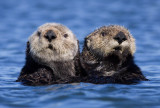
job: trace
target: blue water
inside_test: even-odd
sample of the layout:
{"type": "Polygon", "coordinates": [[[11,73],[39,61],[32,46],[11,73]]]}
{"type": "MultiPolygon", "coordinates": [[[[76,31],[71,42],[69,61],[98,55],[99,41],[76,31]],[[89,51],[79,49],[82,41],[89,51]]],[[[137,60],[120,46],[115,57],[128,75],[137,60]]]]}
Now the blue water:
{"type": "Polygon", "coordinates": [[[96,107],[103,108],[122,108],[126,107],[135,108],[144,107],[155,108],[160,108],[160,36],[160,0],[36,0],[1,0],[0,3],[0,108],[27,108],[31,107],[46,108],[79,108],[83,107],[96,108],[96,107]],[[99,26],[113,24],[123,25],[129,29],[132,34],[136,39],[137,49],[135,56],[135,60],[142,70],[145,76],[152,81],[142,82],[140,84],[132,85],[108,84],[101,84],[97,85],[88,83],[68,84],[63,84],[44,86],[33,87],[31,86],[24,86],[14,80],[16,80],[25,61],[25,53],[26,41],[36,28],[47,22],[56,22],[61,23],[69,27],[75,34],[80,41],[80,45],[82,50],[83,38],[99,26]]]}

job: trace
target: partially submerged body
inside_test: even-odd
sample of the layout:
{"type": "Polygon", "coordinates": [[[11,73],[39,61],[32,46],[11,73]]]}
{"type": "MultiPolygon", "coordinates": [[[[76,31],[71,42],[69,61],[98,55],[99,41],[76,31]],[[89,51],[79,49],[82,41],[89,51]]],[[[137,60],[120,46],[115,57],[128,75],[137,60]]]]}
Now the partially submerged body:
{"type": "Polygon", "coordinates": [[[24,66],[21,71],[19,78],[17,80],[18,82],[22,82],[23,84],[32,85],[46,85],[51,84],[66,83],[79,82],[78,77],[82,76],[83,74],[81,71],[81,69],[79,57],[79,45],[78,41],[72,32],[66,27],[60,24],[54,23],[48,23],[39,27],[38,30],[31,35],[28,42],[27,41],[26,58],[26,62],[24,66]],[[75,77],[77,77],[77,81],[76,79],[75,77]]]}
{"type": "Polygon", "coordinates": [[[89,35],[85,38],[84,46],[83,50],[81,54],[81,62],[82,66],[87,73],[87,77],[85,79],[84,77],[84,82],[97,83],[95,84],[114,83],[129,84],[136,83],[140,81],[145,81],[147,80],[142,73],[139,67],[134,63],[134,59],[133,55],[135,52],[135,41],[131,34],[130,34],[128,30],[123,27],[115,25],[111,25],[113,26],[104,26],[96,30],[89,35]]]}

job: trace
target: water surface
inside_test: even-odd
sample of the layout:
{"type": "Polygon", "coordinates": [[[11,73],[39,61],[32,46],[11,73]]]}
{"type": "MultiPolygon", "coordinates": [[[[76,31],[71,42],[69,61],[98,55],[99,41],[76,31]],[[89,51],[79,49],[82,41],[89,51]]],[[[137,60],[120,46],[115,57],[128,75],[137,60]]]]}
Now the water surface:
{"type": "Polygon", "coordinates": [[[160,0],[78,0],[32,0],[1,0],[0,3],[0,108],[26,108],[30,107],[49,108],[73,108],[90,107],[95,108],[97,107],[102,108],[107,107],[116,108],[120,107],[122,108],[126,107],[135,108],[142,107],[147,108],[160,107],[160,43],[160,4],[160,0]],[[101,84],[97,85],[88,83],[72,84],[60,84],[56,85],[32,87],[33,86],[24,86],[19,83],[15,82],[25,61],[25,52],[26,42],[28,38],[37,27],[47,22],[56,22],[61,23],[69,27],[75,34],[80,41],[80,46],[82,50],[84,36],[86,36],[95,29],[103,25],[115,24],[122,25],[128,28],[132,34],[136,38],[137,50],[135,56],[135,60],[142,70],[144,74],[150,81],[134,85],[106,84],[101,84]]]}

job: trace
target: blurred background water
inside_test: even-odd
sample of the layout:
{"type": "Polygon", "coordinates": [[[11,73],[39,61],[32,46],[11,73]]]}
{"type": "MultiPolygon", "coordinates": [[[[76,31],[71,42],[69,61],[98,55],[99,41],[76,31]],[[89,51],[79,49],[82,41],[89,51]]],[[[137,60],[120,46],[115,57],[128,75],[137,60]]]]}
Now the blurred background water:
{"type": "Polygon", "coordinates": [[[71,108],[90,107],[94,108],[98,107],[100,108],[109,107],[115,108],[119,107],[124,108],[124,107],[137,108],[142,107],[147,108],[160,107],[160,43],[160,0],[1,0],[0,3],[0,108],[26,108],[30,107],[47,108],[71,108]],[[47,22],[56,22],[61,23],[69,27],[76,35],[80,42],[81,50],[82,48],[84,36],[86,36],[95,29],[103,25],[116,24],[122,25],[128,28],[132,34],[136,38],[137,50],[135,56],[135,60],[142,70],[145,76],[152,81],[145,82],[135,85],[105,84],[101,84],[97,85],[88,83],[72,84],[60,84],[56,85],[32,87],[33,86],[24,86],[19,83],[15,82],[25,61],[25,52],[26,42],[28,38],[37,27],[47,22]]]}

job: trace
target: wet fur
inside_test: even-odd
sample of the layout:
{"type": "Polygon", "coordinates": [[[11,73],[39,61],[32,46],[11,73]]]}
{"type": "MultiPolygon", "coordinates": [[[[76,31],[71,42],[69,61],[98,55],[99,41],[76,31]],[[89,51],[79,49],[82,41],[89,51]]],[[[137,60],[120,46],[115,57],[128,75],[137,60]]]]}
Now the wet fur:
{"type": "MultiPolygon", "coordinates": [[[[81,54],[81,62],[82,66],[85,70],[87,73],[87,77],[83,79],[84,82],[88,82],[98,84],[111,83],[130,84],[136,83],[140,81],[144,81],[149,80],[145,78],[140,69],[134,62],[133,52],[134,52],[135,48],[128,47],[124,47],[123,50],[122,54],[118,51],[110,51],[110,53],[108,49],[108,52],[105,54],[101,54],[104,52],[100,48],[98,52],[93,50],[94,49],[92,45],[88,44],[90,37],[93,36],[97,35],[96,33],[100,31],[104,28],[107,29],[107,27],[103,27],[95,31],[85,38],[84,46],[83,50],[81,54]]],[[[113,26],[114,27],[108,26],[112,29],[116,28],[117,27],[118,29],[116,32],[120,29],[119,28],[123,30],[125,32],[126,29],[120,26],[113,26]]],[[[132,40],[131,42],[132,46],[135,46],[132,44],[134,44],[132,40]]],[[[113,47],[111,46],[105,46],[108,47],[113,47]]],[[[93,37],[92,40],[93,42],[93,37]]],[[[111,34],[113,34],[112,32],[111,34]]],[[[99,38],[101,38],[100,36],[99,38]]]]}
{"type": "Polygon", "coordinates": [[[38,28],[29,38],[29,41],[27,42],[26,57],[26,62],[23,68],[17,81],[24,83],[22,84],[33,85],[46,85],[50,84],[67,83],[78,82],[78,77],[79,77],[84,74],[81,71],[81,66],[79,58],[79,45],[78,41],[72,31],[70,30],[66,27],[60,24],[54,23],[46,23],[38,28]],[[46,40],[46,34],[49,30],[54,32],[56,36],[56,38],[51,41],[46,40]],[[63,36],[67,33],[67,37],[63,36]]]}
{"type": "Polygon", "coordinates": [[[29,42],[27,42],[26,57],[26,61],[25,65],[22,69],[20,75],[17,80],[17,82],[21,82],[25,85],[33,85],[31,86],[55,84],[64,83],[70,83],[79,82],[80,80],[80,76],[82,76],[85,74],[80,70],[82,70],[81,67],[79,57],[79,50],[73,60],[62,62],[52,62],[52,66],[53,65],[55,70],[51,70],[53,69],[49,67],[44,65],[40,64],[33,59],[30,53],[30,46],[29,42]]]}

